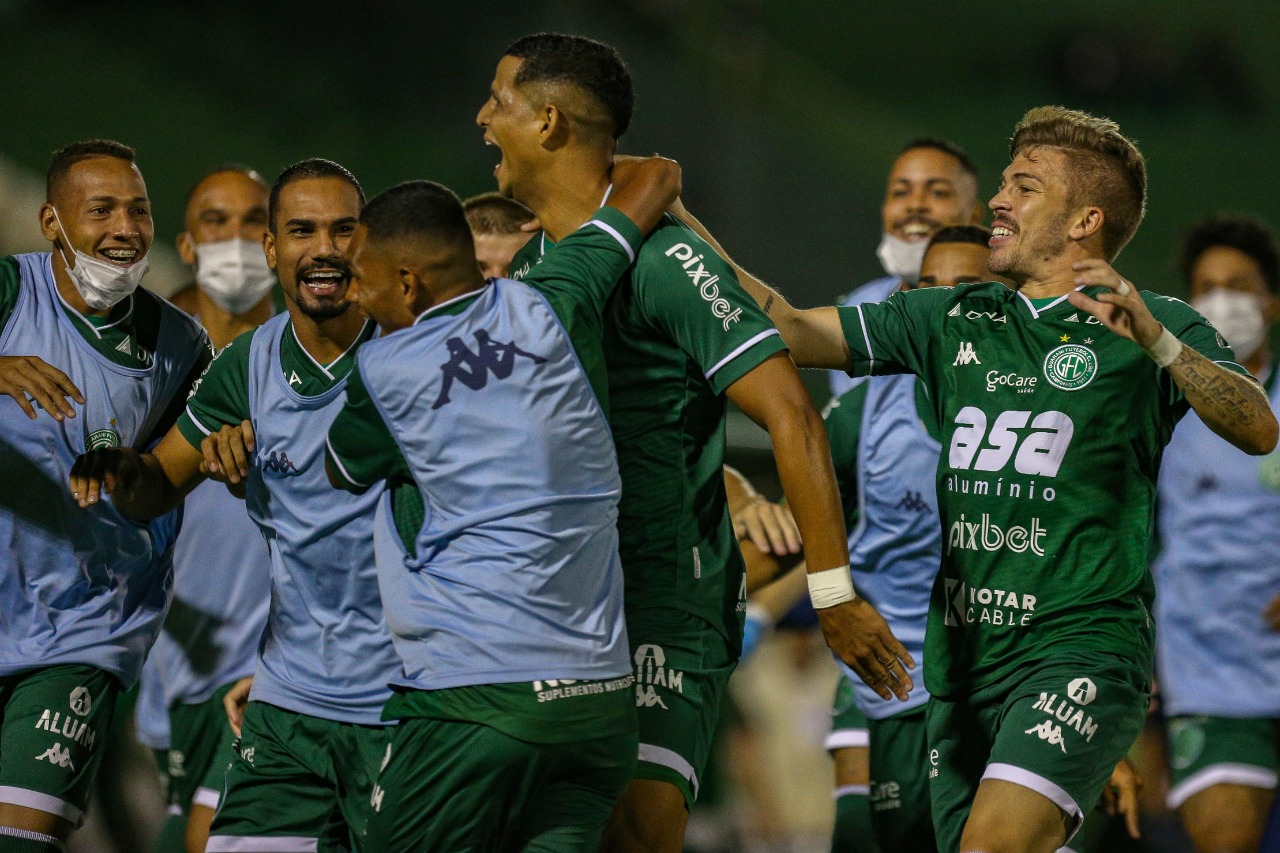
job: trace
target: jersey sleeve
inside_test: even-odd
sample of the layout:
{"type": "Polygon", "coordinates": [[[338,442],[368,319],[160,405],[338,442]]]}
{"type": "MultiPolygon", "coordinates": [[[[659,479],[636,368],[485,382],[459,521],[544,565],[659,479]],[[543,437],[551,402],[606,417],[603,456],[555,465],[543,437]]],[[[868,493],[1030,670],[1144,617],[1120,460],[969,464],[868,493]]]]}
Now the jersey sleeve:
{"type": "Polygon", "coordinates": [[[740,285],[731,267],[704,241],[688,228],[669,219],[644,245],[632,276],[636,294],[650,322],[672,339],[698,367],[718,395],[772,355],[787,349],[775,326],[740,285]]]}
{"type": "Polygon", "coordinates": [[[561,241],[538,265],[531,267],[523,279],[547,298],[556,314],[572,335],[575,327],[583,320],[598,328],[601,324],[605,303],[619,280],[634,261],[643,238],[638,229],[625,214],[612,207],[603,207],[584,225],[561,241]]]}
{"type": "MultiPolygon", "coordinates": [[[[1172,297],[1143,292],[1143,297],[1154,317],[1182,342],[1211,361],[1231,371],[1250,376],[1250,372],[1236,361],[1234,353],[1224,339],[1204,317],[1183,301],[1172,297]]],[[[1167,370],[1161,370],[1159,379],[1166,387],[1165,399],[1180,418],[1188,406],[1184,394],[1167,370]]]]}
{"type": "Polygon", "coordinates": [[[358,362],[346,380],[346,401],[329,429],[326,439],[326,461],[330,469],[337,474],[342,487],[359,495],[379,481],[408,476],[407,465],[397,444],[362,378],[358,362]]]}
{"type": "Polygon", "coordinates": [[[21,286],[20,265],[16,258],[11,256],[0,258],[0,330],[4,329],[16,305],[21,286]]]}
{"type": "Polygon", "coordinates": [[[842,330],[852,358],[851,375],[856,376],[907,373],[923,374],[926,368],[933,320],[938,310],[951,296],[952,288],[937,287],[896,292],[883,302],[838,307],[842,330]]]}
{"type": "Polygon", "coordinates": [[[187,398],[184,411],[177,417],[176,426],[191,445],[198,448],[205,437],[227,425],[237,425],[251,417],[248,396],[248,377],[250,346],[253,330],[237,337],[210,361],[200,377],[196,379],[187,398]]]}
{"type": "Polygon", "coordinates": [[[823,417],[847,529],[852,531],[856,526],[859,514],[858,501],[858,463],[861,426],[869,387],[864,381],[829,401],[823,412],[823,417]]]}

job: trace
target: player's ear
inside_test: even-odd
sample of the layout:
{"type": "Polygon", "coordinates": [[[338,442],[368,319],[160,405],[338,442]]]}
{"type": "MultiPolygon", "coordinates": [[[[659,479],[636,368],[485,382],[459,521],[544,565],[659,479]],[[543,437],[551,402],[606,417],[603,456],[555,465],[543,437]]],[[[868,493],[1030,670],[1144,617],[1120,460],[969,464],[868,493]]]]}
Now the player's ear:
{"type": "Polygon", "coordinates": [[[275,241],[275,236],[270,228],[263,234],[263,247],[269,269],[277,270],[277,265],[275,241]]]}
{"type": "Polygon", "coordinates": [[[196,262],[195,246],[193,238],[188,231],[183,231],[177,237],[175,242],[177,251],[183,263],[189,266],[194,266],[196,262]]]}
{"type": "Polygon", "coordinates": [[[540,117],[539,140],[544,147],[552,149],[559,148],[567,141],[570,127],[568,117],[556,104],[548,103],[541,108],[540,117]]]}
{"type": "Polygon", "coordinates": [[[47,202],[41,205],[38,215],[40,229],[45,240],[52,242],[57,238],[59,231],[54,212],[54,208],[51,203],[47,202]]]}
{"type": "Polygon", "coordinates": [[[980,226],[983,224],[986,213],[986,207],[981,201],[975,201],[974,205],[970,212],[969,220],[967,224],[971,225],[980,226]]]}
{"type": "Polygon", "coordinates": [[[1069,231],[1069,238],[1078,241],[1085,240],[1100,234],[1106,216],[1100,207],[1091,205],[1080,209],[1077,213],[1069,231]]]}

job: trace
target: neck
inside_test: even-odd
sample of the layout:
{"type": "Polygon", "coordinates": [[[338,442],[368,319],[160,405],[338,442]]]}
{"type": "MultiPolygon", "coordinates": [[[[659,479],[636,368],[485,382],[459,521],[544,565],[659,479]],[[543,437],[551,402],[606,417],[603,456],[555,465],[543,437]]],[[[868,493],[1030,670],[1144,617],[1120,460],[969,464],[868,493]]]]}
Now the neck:
{"type": "Polygon", "coordinates": [[[545,167],[539,170],[533,186],[517,198],[536,213],[542,227],[552,240],[559,241],[585,223],[599,207],[611,180],[612,153],[586,148],[559,154],[545,167]]]}
{"type": "Polygon", "coordinates": [[[475,270],[459,271],[449,276],[433,281],[429,290],[424,287],[419,291],[420,297],[413,304],[414,319],[435,307],[468,294],[476,292],[483,288],[487,283],[476,266],[475,270]]]}
{"type": "Polygon", "coordinates": [[[341,315],[323,320],[316,320],[306,315],[291,302],[288,309],[299,341],[305,350],[320,364],[330,364],[350,348],[364,327],[366,316],[353,305],[341,315]]]}
{"type": "Polygon", "coordinates": [[[108,315],[111,309],[98,310],[90,308],[81,295],[71,278],[67,270],[67,265],[61,253],[55,245],[51,254],[51,264],[56,286],[61,296],[66,303],[80,314],[101,317],[108,315]]]}
{"type": "Polygon", "coordinates": [[[1096,257],[1084,251],[1075,242],[1069,242],[1067,248],[1055,257],[1047,258],[1040,263],[1039,268],[1021,280],[1014,279],[1016,288],[1028,298],[1035,299],[1057,297],[1071,292],[1077,288],[1075,280],[1077,273],[1072,269],[1072,265],[1080,260],[1092,259],[1096,257]]]}
{"type": "Polygon", "coordinates": [[[215,349],[220,350],[241,334],[257,327],[269,319],[272,313],[272,302],[269,294],[249,311],[241,315],[234,315],[221,308],[201,289],[197,286],[196,291],[197,314],[215,349]]]}

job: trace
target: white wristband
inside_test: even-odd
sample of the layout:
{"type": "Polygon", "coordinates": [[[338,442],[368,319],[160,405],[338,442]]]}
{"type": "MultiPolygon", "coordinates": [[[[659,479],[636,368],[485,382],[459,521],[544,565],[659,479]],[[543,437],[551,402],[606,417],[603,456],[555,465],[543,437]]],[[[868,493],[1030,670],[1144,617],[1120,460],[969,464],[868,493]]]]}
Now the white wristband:
{"type": "Polygon", "coordinates": [[[1161,334],[1151,346],[1144,348],[1146,352],[1160,368],[1166,368],[1176,360],[1182,351],[1183,345],[1181,341],[1166,328],[1162,328],[1161,334]]]}
{"type": "Polygon", "coordinates": [[[815,609],[824,609],[853,600],[857,597],[852,584],[850,565],[845,565],[834,568],[806,574],[811,602],[815,609]]]}

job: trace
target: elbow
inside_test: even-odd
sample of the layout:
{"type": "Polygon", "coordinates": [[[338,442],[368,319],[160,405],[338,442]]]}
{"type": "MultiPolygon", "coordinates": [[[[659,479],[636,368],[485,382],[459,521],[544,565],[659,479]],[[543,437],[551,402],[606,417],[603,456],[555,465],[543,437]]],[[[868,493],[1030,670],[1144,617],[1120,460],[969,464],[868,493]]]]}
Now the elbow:
{"type": "Polygon", "coordinates": [[[1252,431],[1250,435],[1245,437],[1246,443],[1237,445],[1248,454],[1258,456],[1269,454],[1274,450],[1280,437],[1280,427],[1274,414],[1268,411],[1268,417],[1252,431]]]}

